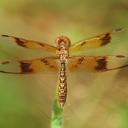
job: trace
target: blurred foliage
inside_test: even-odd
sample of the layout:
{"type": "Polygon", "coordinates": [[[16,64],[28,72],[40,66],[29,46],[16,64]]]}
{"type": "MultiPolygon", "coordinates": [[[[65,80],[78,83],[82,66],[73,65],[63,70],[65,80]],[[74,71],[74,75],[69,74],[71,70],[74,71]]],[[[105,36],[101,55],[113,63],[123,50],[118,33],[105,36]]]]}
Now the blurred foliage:
{"type": "MultiPolygon", "coordinates": [[[[14,35],[19,37],[23,37],[27,39],[35,40],[44,42],[48,42],[53,45],[56,37],[61,35],[65,35],[69,37],[73,43],[92,36],[121,27],[126,28],[126,31],[119,33],[113,35],[112,43],[102,48],[88,50],[80,53],[79,54],[103,55],[120,54],[128,55],[128,4],[128,0],[80,0],[82,1],[72,0],[68,1],[64,0],[26,0],[0,0],[0,33],[5,34],[14,35]]],[[[64,110],[64,128],[128,128],[128,88],[127,84],[128,68],[120,70],[104,73],[94,73],[84,72],[68,73],[68,98],[64,110]]],[[[46,128],[50,127],[51,114],[53,99],[56,88],[57,74],[19,75],[10,75],[0,74],[0,128],[46,128]]],[[[5,60],[10,59],[12,60],[37,57],[47,55],[47,53],[20,48],[10,43],[3,43],[2,39],[0,39],[0,58],[5,60]]]]}

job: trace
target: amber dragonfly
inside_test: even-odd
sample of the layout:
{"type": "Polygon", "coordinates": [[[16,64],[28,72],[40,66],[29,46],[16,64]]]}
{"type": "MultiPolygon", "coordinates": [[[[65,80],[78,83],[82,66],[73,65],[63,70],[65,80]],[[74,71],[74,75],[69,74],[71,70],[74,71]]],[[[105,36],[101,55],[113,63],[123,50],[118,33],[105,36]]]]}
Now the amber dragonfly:
{"type": "MultiPolygon", "coordinates": [[[[7,35],[2,35],[3,37],[8,38],[12,38],[15,43],[19,46],[26,48],[33,49],[40,49],[56,54],[56,56],[42,57],[29,60],[17,60],[15,63],[18,68],[19,69],[15,72],[8,69],[6,70],[0,70],[1,73],[16,74],[28,74],[41,72],[48,71],[58,71],[58,76],[59,84],[57,90],[57,95],[58,99],[57,100],[60,107],[64,107],[65,101],[66,103],[67,93],[67,76],[66,74],[67,70],[72,71],[76,70],[77,69],[81,69],[83,70],[88,69],[99,72],[99,71],[103,72],[113,70],[120,69],[128,66],[128,64],[124,64],[125,60],[127,59],[126,57],[122,55],[102,56],[85,56],[87,55],[79,56],[72,56],[69,54],[75,52],[79,51],[84,50],[87,48],[95,48],[107,45],[111,40],[112,34],[115,32],[121,31],[121,29],[117,29],[111,32],[107,32],[91,38],[83,40],[71,45],[71,42],[69,38],[65,36],[61,36],[56,38],[55,43],[56,43],[56,47],[48,44],[30,40],[13,36],[7,35]],[[116,64],[118,63],[120,65],[113,66],[113,63],[116,64]],[[119,62],[123,62],[122,64],[119,62]]],[[[2,67],[10,65],[14,62],[10,61],[2,61],[4,62],[0,62],[0,67],[2,67]]]]}

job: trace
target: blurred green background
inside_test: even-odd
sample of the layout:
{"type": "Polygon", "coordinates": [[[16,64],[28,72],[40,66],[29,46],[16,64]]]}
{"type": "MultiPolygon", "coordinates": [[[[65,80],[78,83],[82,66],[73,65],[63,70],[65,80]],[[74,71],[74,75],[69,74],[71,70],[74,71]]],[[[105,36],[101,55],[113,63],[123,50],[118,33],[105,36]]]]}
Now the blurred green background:
{"type": "MultiPolygon", "coordinates": [[[[7,34],[34,40],[45,42],[54,45],[54,41],[57,36],[64,35],[68,36],[73,43],[86,38],[112,30],[116,28],[128,28],[128,0],[122,0],[72,0],[68,1],[64,0],[13,0],[0,0],[0,34],[7,34]]],[[[68,73],[68,98],[64,110],[64,128],[128,128],[128,68],[126,68],[121,70],[104,73],[80,72],[68,73]]],[[[0,74],[0,128],[50,128],[51,113],[53,98],[54,97],[57,80],[57,74],[43,73],[42,74],[32,75],[14,75],[0,74]]],[[[114,34],[112,43],[107,46],[101,48],[93,49],[77,53],[76,54],[102,55],[121,54],[128,56],[128,30],[114,34]]],[[[49,55],[48,54],[40,51],[35,51],[21,48],[12,43],[4,43],[0,38],[0,56],[1,60],[7,60],[30,59],[36,57],[49,55]]]]}

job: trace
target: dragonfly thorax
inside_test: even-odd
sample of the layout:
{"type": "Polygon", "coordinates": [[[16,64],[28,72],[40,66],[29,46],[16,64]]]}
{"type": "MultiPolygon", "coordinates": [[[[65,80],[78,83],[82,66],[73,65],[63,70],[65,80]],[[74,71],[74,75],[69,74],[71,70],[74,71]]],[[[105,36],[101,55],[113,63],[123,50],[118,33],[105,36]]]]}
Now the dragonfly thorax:
{"type": "Polygon", "coordinates": [[[69,38],[64,36],[59,36],[61,37],[57,37],[56,41],[55,41],[57,45],[57,54],[59,57],[61,62],[67,61],[68,55],[69,57],[69,52],[70,42],[69,38]]]}

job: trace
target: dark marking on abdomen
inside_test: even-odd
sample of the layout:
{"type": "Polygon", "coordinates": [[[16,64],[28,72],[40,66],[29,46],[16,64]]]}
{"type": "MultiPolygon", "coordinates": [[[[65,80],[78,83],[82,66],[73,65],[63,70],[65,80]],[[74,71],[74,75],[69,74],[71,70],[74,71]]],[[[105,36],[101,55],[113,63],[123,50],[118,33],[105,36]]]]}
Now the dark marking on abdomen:
{"type": "Polygon", "coordinates": [[[67,84],[65,80],[63,88],[61,85],[61,82],[59,86],[58,92],[59,96],[58,94],[59,98],[59,102],[61,107],[63,107],[66,101],[67,97],[67,84]]]}
{"type": "Polygon", "coordinates": [[[60,106],[63,107],[66,101],[67,95],[67,84],[66,71],[66,66],[65,62],[62,62],[60,65],[60,69],[59,80],[58,93],[58,98],[60,106]]]}

